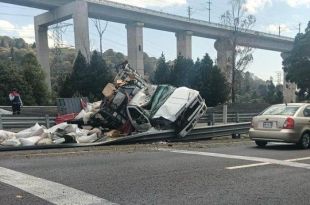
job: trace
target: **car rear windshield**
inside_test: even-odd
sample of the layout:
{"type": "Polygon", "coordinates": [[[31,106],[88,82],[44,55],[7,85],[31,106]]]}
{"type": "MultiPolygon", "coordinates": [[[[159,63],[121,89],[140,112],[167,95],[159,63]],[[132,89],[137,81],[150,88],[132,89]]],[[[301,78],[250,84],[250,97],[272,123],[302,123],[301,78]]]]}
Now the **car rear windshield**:
{"type": "Polygon", "coordinates": [[[289,115],[291,116],[295,114],[296,112],[300,107],[301,106],[295,106],[297,105],[292,106],[282,105],[275,105],[273,106],[272,106],[265,110],[262,114],[263,115],[289,115]]]}

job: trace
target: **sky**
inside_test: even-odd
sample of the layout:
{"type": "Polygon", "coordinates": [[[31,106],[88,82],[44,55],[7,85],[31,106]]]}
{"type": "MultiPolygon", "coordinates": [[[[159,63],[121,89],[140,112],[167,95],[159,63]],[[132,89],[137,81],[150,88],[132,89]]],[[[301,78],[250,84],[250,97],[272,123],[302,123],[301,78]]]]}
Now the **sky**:
{"type": "MultiPolygon", "coordinates": [[[[299,30],[299,24],[302,33],[310,19],[310,0],[245,0],[243,7],[250,14],[255,15],[257,21],[252,29],[278,35],[279,25],[281,29],[281,36],[295,37],[299,30]]],[[[29,43],[34,42],[33,17],[47,11],[8,4],[0,3],[0,35],[5,35],[24,38],[29,43]]],[[[164,12],[184,16],[188,15],[188,7],[191,7],[192,18],[203,20],[208,20],[208,0],[110,0],[116,2],[123,3],[164,12]]],[[[167,60],[172,60],[176,58],[176,43],[175,34],[167,32],[144,28],[144,50],[149,56],[158,57],[164,52],[167,60]]],[[[254,62],[246,69],[265,81],[273,77],[274,81],[277,82],[277,72],[282,72],[282,59],[279,52],[256,49],[254,51],[254,62]]],[[[127,54],[127,39],[125,25],[111,22],[108,22],[108,26],[103,38],[103,50],[112,49],[127,54]]],[[[214,46],[214,40],[196,37],[193,37],[193,59],[202,58],[207,52],[214,61],[217,55],[214,46]]],[[[230,9],[230,0],[211,0],[211,22],[219,23],[221,14],[230,9]]],[[[64,46],[74,47],[74,38],[73,33],[72,20],[65,22],[69,25],[63,28],[63,42],[64,46]]],[[[90,39],[91,49],[99,49],[99,39],[93,23],[90,18],[89,22],[90,28],[90,39]]],[[[55,42],[53,36],[53,30],[52,26],[49,30],[49,44],[52,48],[55,42]]]]}

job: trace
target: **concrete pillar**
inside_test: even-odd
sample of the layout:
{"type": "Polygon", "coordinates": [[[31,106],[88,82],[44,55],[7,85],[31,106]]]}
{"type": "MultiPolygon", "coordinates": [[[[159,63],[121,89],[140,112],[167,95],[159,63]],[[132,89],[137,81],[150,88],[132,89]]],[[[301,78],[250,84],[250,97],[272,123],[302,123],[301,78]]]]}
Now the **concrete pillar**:
{"type": "Polygon", "coordinates": [[[194,34],[190,31],[185,31],[181,32],[177,32],[176,34],[177,42],[177,56],[182,56],[188,59],[191,59],[192,57],[192,34],[194,34]]]}
{"type": "Polygon", "coordinates": [[[126,26],[127,32],[127,37],[128,57],[128,61],[132,68],[136,69],[143,77],[144,75],[144,65],[143,54],[144,56],[143,49],[143,29],[144,23],[140,23],[136,22],[138,23],[127,24],[126,26]]]}
{"type": "MultiPolygon", "coordinates": [[[[284,71],[283,84],[283,102],[286,103],[295,103],[297,99],[296,93],[295,93],[297,89],[297,85],[295,83],[291,83],[286,80],[286,75],[287,75],[284,71]]],[[[288,53],[281,53],[281,56],[284,61],[288,56],[288,53]]]]}
{"type": "Polygon", "coordinates": [[[214,46],[217,51],[217,64],[221,71],[223,73],[227,80],[229,84],[232,84],[232,78],[233,58],[233,50],[234,50],[233,46],[233,42],[229,39],[223,38],[225,39],[217,39],[214,45],[214,46]]]}
{"type": "Polygon", "coordinates": [[[45,81],[49,91],[51,91],[51,77],[50,73],[49,56],[48,37],[48,27],[46,26],[40,26],[36,24],[36,19],[35,21],[35,34],[36,46],[38,62],[39,62],[45,74],[45,81]]]}
{"type": "Polygon", "coordinates": [[[83,1],[76,1],[75,4],[73,13],[72,18],[73,18],[74,28],[75,46],[76,50],[81,52],[89,63],[90,59],[90,48],[89,33],[88,12],[88,6],[87,2],[83,1]]]}

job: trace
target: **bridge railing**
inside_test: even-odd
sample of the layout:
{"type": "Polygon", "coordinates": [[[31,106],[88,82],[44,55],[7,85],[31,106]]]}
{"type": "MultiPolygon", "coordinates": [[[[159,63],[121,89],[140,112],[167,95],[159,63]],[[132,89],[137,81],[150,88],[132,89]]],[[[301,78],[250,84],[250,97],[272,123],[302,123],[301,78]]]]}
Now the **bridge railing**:
{"type": "MultiPolygon", "coordinates": [[[[222,24],[218,23],[213,23],[206,21],[195,19],[193,18],[189,19],[189,18],[178,15],[168,13],[140,7],[114,2],[109,1],[105,0],[87,0],[88,2],[106,5],[117,7],[129,10],[136,11],[147,14],[170,18],[172,18],[176,20],[185,21],[198,24],[214,27],[222,29],[226,29],[229,30],[234,31],[234,27],[232,26],[222,24]]],[[[283,40],[293,41],[294,39],[289,37],[281,36],[264,32],[252,30],[247,30],[242,32],[254,35],[268,37],[283,40]]]]}

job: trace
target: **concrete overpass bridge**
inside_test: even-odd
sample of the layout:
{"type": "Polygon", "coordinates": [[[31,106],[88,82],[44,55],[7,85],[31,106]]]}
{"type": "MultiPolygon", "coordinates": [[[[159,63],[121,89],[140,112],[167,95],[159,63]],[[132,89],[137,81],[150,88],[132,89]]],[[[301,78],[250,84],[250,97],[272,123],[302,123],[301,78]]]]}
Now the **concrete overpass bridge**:
{"type": "MultiPolygon", "coordinates": [[[[72,18],[74,23],[74,28],[75,46],[77,51],[80,50],[88,60],[90,55],[88,18],[95,18],[125,24],[127,30],[128,60],[130,64],[138,70],[141,74],[144,74],[143,57],[143,27],[176,33],[177,51],[177,55],[181,55],[187,58],[192,58],[192,36],[197,36],[205,38],[216,39],[215,46],[218,53],[217,58],[218,65],[228,80],[231,79],[231,58],[233,49],[229,41],[230,35],[234,28],[224,25],[202,21],[142,8],[112,2],[104,0],[6,0],[0,0],[2,2],[46,10],[48,11],[34,18],[36,42],[38,53],[38,59],[47,74],[47,82],[50,88],[50,73],[48,53],[49,50],[48,45],[47,31],[49,26],[72,18]]],[[[265,33],[252,30],[242,31],[238,40],[238,45],[281,52],[284,53],[292,49],[294,39],[265,33]]],[[[287,102],[295,101],[295,93],[296,86],[284,82],[284,100],[287,102]]]]}

